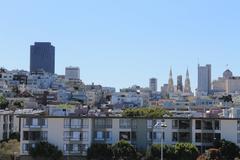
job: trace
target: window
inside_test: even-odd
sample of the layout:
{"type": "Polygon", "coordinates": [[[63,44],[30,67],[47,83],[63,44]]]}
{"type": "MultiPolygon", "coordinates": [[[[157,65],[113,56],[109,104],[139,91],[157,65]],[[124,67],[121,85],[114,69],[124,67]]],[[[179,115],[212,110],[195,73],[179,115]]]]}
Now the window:
{"type": "Polygon", "coordinates": [[[41,134],[41,140],[47,141],[48,139],[48,132],[46,131],[42,131],[41,134]]]}
{"type": "Polygon", "coordinates": [[[147,120],[147,128],[151,129],[153,127],[153,123],[152,120],[147,120]]]}
{"type": "Polygon", "coordinates": [[[34,128],[42,128],[40,127],[45,128],[47,127],[47,120],[43,118],[26,118],[24,122],[25,122],[24,127],[27,128],[29,127],[34,128]]]}
{"type": "Polygon", "coordinates": [[[48,137],[48,132],[46,131],[24,131],[23,134],[23,140],[38,141],[47,141],[48,137]]]}
{"type": "Polygon", "coordinates": [[[195,129],[199,130],[202,129],[202,125],[201,120],[196,120],[195,123],[195,129]]]}
{"type": "Polygon", "coordinates": [[[214,136],[215,138],[213,139],[217,140],[221,140],[221,134],[219,133],[215,133],[214,136]]]}
{"type": "Polygon", "coordinates": [[[173,142],[177,142],[178,140],[178,133],[177,132],[173,132],[172,135],[172,140],[173,142]]]}
{"type": "Polygon", "coordinates": [[[95,128],[105,128],[105,126],[104,119],[95,119],[95,128]]]}
{"type": "Polygon", "coordinates": [[[119,123],[119,127],[122,129],[127,129],[131,128],[131,119],[120,119],[119,123]]]}
{"type": "Polygon", "coordinates": [[[130,126],[134,129],[138,128],[137,127],[137,123],[136,119],[132,119],[131,122],[132,120],[132,126],[130,126]]]}
{"type": "Polygon", "coordinates": [[[237,121],[237,130],[240,130],[240,121],[237,121]]]}
{"type": "Polygon", "coordinates": [[[191,142],[190,133],[188,132],[179,132],[179,142],[191,142]]]}
{"type": "Polygon", "coordinates": [[[216,130],[220,130],[220,121],[219,120],[215,120],[215,125],[214,123],[215,129],[216,130]]]}
{"type": "Polygon", "coordinates": [[[131,132],[120,132],[119,135],[119,140],[123,140],[130,141],[131,140],[130,133],[131,132]]]}
{"type": "Polygon", "coordinates": [[[111,141],[112,139],[112,133],[113,132],[109,131],[105,133],[105,137],[107,141],[111,141]]]}
{"type": "Polygon", "coordinates": [[[72,139],[70,140],[80,140],[80,132],[72,132],[72,139]]]}
{"type": "Polygon", "coordinates": [[[237,143],[240,143],[240,133],[237,133],[237,143]]]}
{"type": "Polygon", "coordinates": [[[87,139],[88,141],[88,132],[81,132],[80,135],[80,140],[86,141],[87,139]]]}
{"type": "Polygon", "coordinates": [[[213,128],[213,124],[211,120],[203,120],[203,129],[206,130],[212,130],[213,128]]]}
{"type": "Polygon", "coordinates": [[[179,120],[179,129],[189,129],[190,127],[190,121],[188,120],[179,120]]]}
{"type": "Polygon", "coordinates": [[[206,143],[212,143],[214,139],[213,134],[214,133],[203,133],[203,142],[206,143]]]}
{"type": "Polygon", "coordinates": [[[197,143],[201,143],[202,141],[201,142],[202,137],[201,139],[201,133],[195,133],[195,142],[197,143]]]}
{"type": "Polygon", "coordinates": [[[81,119],[71,119],[71,128],[81,128],[81,119]]]}
{"type": "Polygon", "coordinates": [[[112,119],[106,119],[106,128],[112,128],[112,119]]]}
{"type": "MultiPolygon", "coordinates": [[[[153,140],[155,140],[159,141],[161,138],[161,133],[159,132],[153,132],[153,140]]],[[[163,138],[164,138],[164,137],[163,136],[163,138]]]]}
{"type": "Polygon", "coordinates": [[[88,128],[89,127],[89,123],[88,119],[83,119],[82,122],[83,123],[82,126],[84,128],[88,128]]]}
{"type": "Polygon", "coordinates": [[[173,120],[172,123],[172,128],[174,129],[178,129],[178,120],[173,120]]]}
{"type": "Polygon", "coordinates": [[[67,120],[65,117],[64,122],[64,128],[69,128],[70,126],[70,119],[67,118],[67,120]]]}
{"type": "Polygon", "coordinates": [[[28,144],[23,144],[22,149],[23,147],[23,153],[29,152],[30,148],[34,148],[35,146],[35,144],[31,144],[27,143],[28,144]]]}
{"type": "Polygon", "coordinates": [[[37,127],[38,125],[38,119],[34,118],[32,120],[32,125],[30,126],[34,127],[37,127]]]}
{"type": "Polygon", "coordinates": [[[99,131],[95,132],[95,140],[104,140],[104,133],[102,131],[99,131]]]}
{"type": "Polygon", "coordinates": [[[64,134],[64,140],[79,141],[83,141],[88,140],[88,132],[84,132],[74,131],[65,131],[64,134]]]}

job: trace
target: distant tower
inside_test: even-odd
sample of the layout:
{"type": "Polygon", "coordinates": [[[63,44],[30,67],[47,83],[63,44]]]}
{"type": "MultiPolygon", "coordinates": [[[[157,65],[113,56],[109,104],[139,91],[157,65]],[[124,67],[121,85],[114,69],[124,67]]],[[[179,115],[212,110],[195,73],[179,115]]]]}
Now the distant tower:
{"type": "Polygon", "coordinates": [[[202,94],[209,95],[211,91],[211,65],[209,64],[205,65],[207,66],[202,66],[198,65],[198,94],[200,95],[202,94]]]}
{"type": "Polygon", "coordinates": [[[172,67],[170,70],[168,84],[168,93],[174,93],[174,85],[172,75],[172,67]]]}
{"type": "Polygon", "coordinates": [[[191,85],[189,76],[189,72],[187,68],[185,83],[184,88],[184,93],[191,93],[191,85]]]}
{"type": "Polygon", "coordinates": [[[149,87],[152,91],[156,92],[157,90],[157,85],[158,87],[157,83],[157,79],[155,78],[151,78],[149,81],[149,87]]]}
{"type": "Polygon", "coordinates": [[[33,46],[32,44],[30,47],[30,72],[34,72],[42,69],[46,72],[54,74],[55,72],[55,47],[49,42],[35,42],[33,46]]]}
{"type": "Polygon", "coordinates": [[[182,92],[183,90],[182,76],[183,75],[178,75],[177,78],[177,91],[178,91],[182,92]]]}

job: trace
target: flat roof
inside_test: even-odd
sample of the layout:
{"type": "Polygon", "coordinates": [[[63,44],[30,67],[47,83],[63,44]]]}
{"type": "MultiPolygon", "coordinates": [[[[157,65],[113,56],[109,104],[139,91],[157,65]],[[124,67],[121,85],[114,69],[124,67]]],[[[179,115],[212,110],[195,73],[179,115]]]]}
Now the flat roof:
{"type": "Polygon", "coordinates": [[[76,118],[82,119],[86,118],[95,119],[183,119],[187,120],[187,119],[191,120],[198,119],[216,120],[240,120],[240,118],[232,118],[216,117],[218,118],[212,117],[119,117],[109,116],[103,117],[87,116],[58,116],[42,115],[19,115],[18,118],[39,118],[37,117],[44,118],[69,118],[78,119],[76,118]]]}

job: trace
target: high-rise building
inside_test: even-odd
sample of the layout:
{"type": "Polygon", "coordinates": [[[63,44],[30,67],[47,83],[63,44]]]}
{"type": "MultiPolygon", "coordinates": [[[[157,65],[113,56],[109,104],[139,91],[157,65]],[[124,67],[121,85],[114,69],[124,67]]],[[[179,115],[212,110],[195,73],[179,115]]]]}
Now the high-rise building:
{"type": "Polygon", "coordinates": [[[178,91],[182,92],[183,90],[182,76],[183,75],[178,75],[177,78],[177,91],[178,91]]]}
{"type": "Polygon", "coordinates": [[[207,66],[202,66],[198,65],[198,89],[197,92],[198,90],[198,94],[202,94],[207,95],[211,92],[211,65],[209,64],[205,65],[207,66]]]}
{"type": "Polygon", "coordinates": [[[52,43],[48,42],[35,42],[33,46],[32,44],[30,47],[30,72],[35,72],[39,70],[43,70],[46,72],[54,74],[55,72],[55,47],[50,44],[52,43]]]}
{"type": "Polygon", "coordinates": [[[174,92],[174,84],[172,76],[172,69],[170,69],[169,77],[168,84],[168,93],[169,93],[173,94],[174,92]]]}
{"type": "Polygon", "coordinates": [[[191,85],[189,76],[189,72],[187,68],[185,83],[184,88],[184,93],[192,93],[191,89],[191,85]]]}
{"type": "Polygon", "coordinates": [[[149,81],[149,87],[152,91],[156,92],[157,90],[157,85],[158,87],[157,83],[157,79],[155,78],[151,78],[149,81]]]}
{"type": "Polygon", "coordinates": [[[65,70],[65,79],[68,80],[80,80],[80,71],[79,67],[66,67],[65,70]]]}

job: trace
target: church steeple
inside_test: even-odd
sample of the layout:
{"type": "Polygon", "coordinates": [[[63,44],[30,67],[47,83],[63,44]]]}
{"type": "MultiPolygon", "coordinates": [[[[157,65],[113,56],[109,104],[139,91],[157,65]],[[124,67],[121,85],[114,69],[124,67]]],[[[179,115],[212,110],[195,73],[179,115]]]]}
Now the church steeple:
{"type": "Polygon", "coordinates": [[[184,93],[192,93],[191,90],[191,84],[190,83],[189,72],[187,68],[186,75],[186,76],[184,88],[184,93]]]}
{"type": "Polygon", "coordinates": [[[168,83],[168,93],[174,93],[174,85],[172,75],[172,68],[170,68],[169,78],[168,83]]]}
{"type": "Polygon", "coordinates": [[[189,72],[187,67],[186,78],[187,79],[189,79],[189,72]]]}
{"type": "Polygon", "coordinates": [[[169,79],[172,79],[172,68],[170,68],[169,79]]]}

